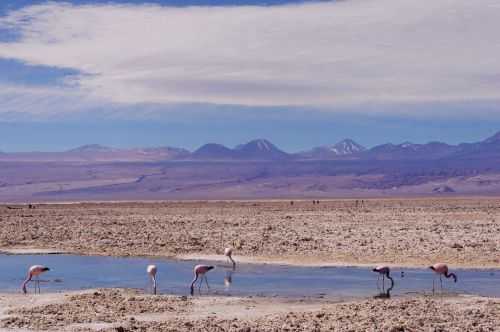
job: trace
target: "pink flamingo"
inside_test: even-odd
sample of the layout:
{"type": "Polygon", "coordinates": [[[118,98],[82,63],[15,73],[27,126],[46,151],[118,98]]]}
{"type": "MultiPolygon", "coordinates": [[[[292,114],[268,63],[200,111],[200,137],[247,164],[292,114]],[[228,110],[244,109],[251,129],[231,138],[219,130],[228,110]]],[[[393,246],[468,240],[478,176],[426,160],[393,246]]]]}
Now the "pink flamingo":
{"type": "Polygon", "coordinates": [[[199,290],[201,293],[201,288],[203,280],[204,278],[208,289],[210,289],[207,278],[205,274],[209,271],[215,268],[213,267],[215,266],[201,265],[196,265],[194,268],[194,274],[195,276],[190,286],[191,295],[195,294],[194,293],[194,286],[199,277],[201,277],[199,284],[199,290]]]}
{"type": "Polygon", "coordinates": [[[441,288],[441,293],[443,288],[442,277],[443,275],[447,278],[453,277],[455,284],[457,281],[457,276],[453,273],[449,273],[449,270],[447,265],[443,263],[437,263],[429,267],[432,270],[436,273],[433,280],[433,295],[435,291],[435,279],[436,275],[439,275],[441,288]]]}
{"type": "Polygon", "coordinates": [[[148,265],[147,268],[147,273],[149,276],[151,280],[151,283],[153,294],[156,294],[156,279],[157,269],[156,265],[148,265]]]}
{"type": "Polygon", "coordinates": [[[378,274],[377,282],[377,286],[378,288],[380,277],[381,275],[382,277],[383,284],[382,288],[384,291],[385,283],[385,278],[389,279],[391,282],[391,290],[394,285],[394,283],[393,279],[390,275],[390,268],[387,266],[377,266],[371,271],[379,273],[378,274]]]}
{"type": "Polygon", "coordinates": [[[50,270],[49,268],[42,265],[34,265],[29,268],[27,277],[22,284],[22,290],[25,295],[27,292],[26,285],[27,287],[28,282],[32,281],[33,278],[36,277],[35,282],[35,294],[36,292],[38,287],[38,291],[40,294],[40,283],[39,276],[43,273],[50,270]]]}
{"type": "Polygon", "coordinates": [[[232,264],[233,265],[233,269],[235,268],[236,264],[237,263],[233,260],[232,255],[232,253],[233,249],[231,248],[226,248],[225,247],[224,254],[229,260],[232,264]]]}

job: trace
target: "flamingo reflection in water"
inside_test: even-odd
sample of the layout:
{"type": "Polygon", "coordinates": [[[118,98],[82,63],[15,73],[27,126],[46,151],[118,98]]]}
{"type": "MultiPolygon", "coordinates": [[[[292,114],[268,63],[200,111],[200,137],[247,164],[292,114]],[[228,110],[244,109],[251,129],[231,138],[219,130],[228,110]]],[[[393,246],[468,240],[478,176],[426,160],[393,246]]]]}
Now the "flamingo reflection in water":
{"type": "Polygon", "coordinates": [[[390,299],[391,296],[390,293],[393,289],[394,287],[394,283],[391,284],[391,285],[385,292],[383,291],[374,296],[375,299],[390,299]]]}
{"type": "Polygon", "coordinates": [[[224,277],[224,281],[225,289],[228,290],[231,286],[233,281],[232,276],[234,272],[234,269],[232,270],[227,269],[224,277]]]}

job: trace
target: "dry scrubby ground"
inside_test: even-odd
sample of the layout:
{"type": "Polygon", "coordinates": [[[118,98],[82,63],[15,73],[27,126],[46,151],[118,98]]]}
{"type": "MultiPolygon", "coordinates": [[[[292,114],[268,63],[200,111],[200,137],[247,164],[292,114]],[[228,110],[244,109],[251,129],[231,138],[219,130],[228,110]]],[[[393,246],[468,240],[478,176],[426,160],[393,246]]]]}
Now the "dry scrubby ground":
{"type": "Polygon", "coordinates": [[[25,328],[37,330],[45,330],[63,327],[74,324],[93,323],[111,323],[126,320],[127,316],[148,313],[162,313],[169,312],[182,313],[189,305],[190,301],[187,297],[168,296],[164,295],[156,296],[141,295],[135,291],[127,290],[99,290],[94,292],[67,296],[66,302],[33,307],[23,308],[7,311],[8,316],[1,321],[2,327],[13,328],[25,328]]]}
{"type": "Polygon", "coordinates": [[[237,255],[266,258],[304,260],[321,262],[366,263],[384,262],[404,265],[425,264],[437,261],[445,261],[453,265],[474,266],[500,266],[500,199],[433,199],[379,200],[343,200],[321,201],[319,205],[313,205],[311,201],[295,201],[292,206],[289,201],[234,202],[122,203],[39,205],[34,209],[15,209],[0,205],[0,248],[30,247],[55,249],[90,254],[178,256],[184,254],[220,254],[225,246],[234,245],[237,255]]]}
{"type": "Polygon", "coordinates": [[[224,319],[210,318],[186,322],[179,319],[163,322],[150,322],[146,323],[134,321],[123,327],[123,331],[235,331],[243,332],[258,331],[385,331],[393,332],[422,331],[500,331],[500,302],[476,300],[466,304],[435,300],[418,298],[414,299],[378,303],[374,301],[365,301],[358,303],[325,306],[323,310],[312,312],[293,312],[283,315],[270,315],[250,321],[239,319],[224,319]]]}
{"type": "Polygon", "coordinates": [[[0,322],[4,328],[28,328],[38,330],[104,331],[108,332],[159,331],[317,331],[500,331],[500,300],[474,297],[417,297],[386,299],[373,299],[347,303],[324,302],[317,304],[303,305],[303,310],[293,310],[293,303],[275,299],[274,307],[246,316],[240,312],[263,305],[268,299],[203,298],[194,300],[180,297],[162,296],[143,296],[129,290],[100,290],[91,293],[67,296],[66,301],[52,304],[10,310],[7,317],[0,322]],[[214,305],[214,312],[199,310],[214,305]],[[274,308],[285,308],[285,313],[279,313],[274,308]],[[167,314],[151,319],[150,314],[167,314]],[[96,328],[98,323],[110,323],[96,328]]]}

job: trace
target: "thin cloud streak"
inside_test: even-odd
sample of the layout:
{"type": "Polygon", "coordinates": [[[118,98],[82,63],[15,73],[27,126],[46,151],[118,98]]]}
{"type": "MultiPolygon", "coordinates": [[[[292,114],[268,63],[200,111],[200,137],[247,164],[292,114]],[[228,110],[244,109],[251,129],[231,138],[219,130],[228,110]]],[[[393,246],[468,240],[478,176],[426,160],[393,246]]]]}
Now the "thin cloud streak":
{"type": "MultiPolygon", "coordinates": [[[[500,105],[500,63],[497,58],[500,51],[500,6],[496,0],[484,0],[480,4],[465,0],[442,0],[422,3],[408,0],[353,0],[333,3],[320,3],[263,7],[194,7],[178,8],[153,5],[92,5],[76,6],[69,4],[51,3],[23,8],[0,18],[0,29],[11,29],[20,33],[21,37],[18,41],[0,43],[0,57],[16,59],[31,64],[74,69],[81,73],[66,80],[70,94],[78,95],[81,104],[102,101],[119,104],[141,104],[200,103],[257,106],[303,106],[334,110],[369,104],[390,105],[429,103],[487,103],[500,105]]],[[[400,107],[387,107],[387,112],[402,112],[400,107]]]]}

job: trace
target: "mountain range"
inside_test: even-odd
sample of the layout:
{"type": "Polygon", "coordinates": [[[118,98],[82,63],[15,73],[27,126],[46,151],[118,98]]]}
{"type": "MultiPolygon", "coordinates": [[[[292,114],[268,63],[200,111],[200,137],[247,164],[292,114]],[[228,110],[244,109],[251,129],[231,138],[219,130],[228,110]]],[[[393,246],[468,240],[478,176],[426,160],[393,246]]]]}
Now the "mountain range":
{"type": "Polygon", "coordinates": [[[335,144],[317,147],[297,153],[287,153],[263,138],[230,148],[216,143],[205,144],[194,151],[172,147],[118,149],[95,144],[83,146],[63,152],[44,152],[0,153],[0,202],[23,202],[113,200],[213,199],[293,198],[374,197],[434,196],[451,195],[500,195],[500,132],[479,142],[452,145],[440,142],[387,144],[366,148],[350,139],[345,139],[335,144]]]}
{"type": "Polygon", "coordinates": [[[185,156],[184,159],[188,159],[191,158],[199,160],[269,160],[281,160],[291,158],[289,157],[293,156],[279,149],[269,141],[264,139],[256,139],[244,144],[237,145],[234,149],[229,148],[219,144],[211,143],[203,145],[189,156],[185,156]]]}
{"type": "Polygon", "coordinates": [[[334,145],[320,146],[296,153],[288,153],[280,149],[266,139],[256,139],[244,144],[231,148],[215,143],[208,143],[191,152],[183,148],[169,147],[120,149],[94,144],[86,145],[62,152],[36,152],[0,153],[0,160],[20,161],[150,161],[184,160],[229,161],[247,161],[252,160],[259,161],[303,160],[433,160],[447,158],[484,158],[500,155],[500,131],[494,135],[478,142],[453,145],[434,141],[424,144],[417,144],[409,142],[398,144],[389,143],[378,145],[368,149],[351,139],[344,139],[334,145]]]}

